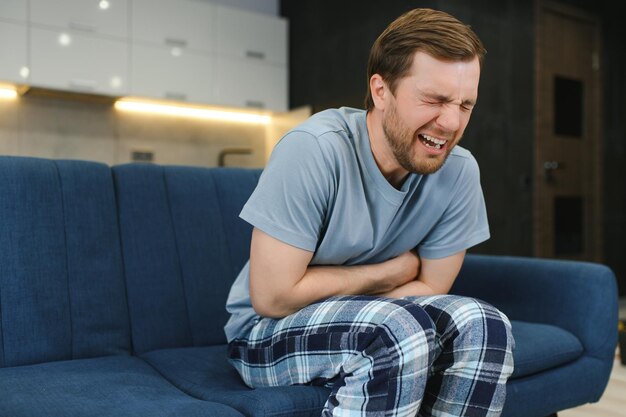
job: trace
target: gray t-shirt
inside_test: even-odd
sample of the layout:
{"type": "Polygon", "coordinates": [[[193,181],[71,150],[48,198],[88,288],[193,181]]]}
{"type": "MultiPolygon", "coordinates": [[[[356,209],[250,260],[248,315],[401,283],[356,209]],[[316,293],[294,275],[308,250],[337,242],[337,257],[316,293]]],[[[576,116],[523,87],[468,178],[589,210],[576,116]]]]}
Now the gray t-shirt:
{"type": "MultiPolygon", "coordinates": [[[[429,175],[409,174],[400,190],[393,187],[380,172],[371,151],[365,111],[348,108],[322,111],[285,135],[276,146],[255,190],[243,208],[240,217],[276,239],[296,247],[313,252],[312,265],[348,265],[380,263],[416,247],[421,258],[434,259],[450,256],[488,239],[489,230],[477,163],[469,151],[456,145],[441,170],[429,175]]],[[[252,307],[249,295],[249,263],[247,263],[232,286],[226,307],[231,316],[224,329],[229,342],[245,334],[258,318],[252,307]]]]}

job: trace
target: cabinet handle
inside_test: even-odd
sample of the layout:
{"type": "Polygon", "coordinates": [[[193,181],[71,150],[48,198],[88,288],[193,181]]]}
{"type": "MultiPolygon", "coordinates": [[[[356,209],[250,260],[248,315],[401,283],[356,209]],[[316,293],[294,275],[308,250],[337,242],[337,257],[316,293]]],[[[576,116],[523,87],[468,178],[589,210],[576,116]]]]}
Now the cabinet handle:
{"type": "Polygon", "coordinates": [[[78,30],[86,32],[95,32],[97,28],[93,25],[86,23],[75,21],[70,21],[68,26],[72,29],[78,30]]]}
{"type": "Polygon", "coordinates": [[[187,94],[183,93],[175,92],[165,92],[164,97],[167,99],[171,100],[186,101],[187,99],[187,94]]]}
{"type": "Polygon", "coordinates": [[[178,47],[186,47],[188,43],[187,41],[183,39],[169,38],[164,38],[164,43],[169,46],[178,47]]]}
{"type": "Polygon", "coordinates": [[[263,101],[251,100],[246,100],[245,104],[246,106],[247,107],[264,109],[265,108],[265,104],[263,101]]]}
{"type": "Polygon", "coordinates": [[[79,90],[88,91],[93,91],[97,88],[96,87],[97,84],[95,80],[83,79],[72,79],[69,83],[70,88],[79,90]]]}
{"type": "Polygon", "coordinates": [[[265,54],[264,52],[258,51],[247,50],[245,55],[248,58],[263,60],[265,59],[265,54]]]}

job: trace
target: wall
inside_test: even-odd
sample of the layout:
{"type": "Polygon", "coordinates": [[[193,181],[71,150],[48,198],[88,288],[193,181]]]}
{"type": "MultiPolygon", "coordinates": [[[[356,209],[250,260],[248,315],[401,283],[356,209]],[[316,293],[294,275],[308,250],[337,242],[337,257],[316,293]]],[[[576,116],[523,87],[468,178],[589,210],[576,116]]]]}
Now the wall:
{"type": "MultiPolygon", "coordinates": [[[[290,102],[294,105],[310,104],[314,112],[325,108],[345,105],[362,108],[363,96],[366,90],[366,65],[370,46],[386,25],[405,11],[417,7],[431,7],[449,12],[470,25],[482,39],[488,51],[482,73],[478,104],[461,144],[471,150],[480,164],[482,183],[489,213],[492,238],[472,251],[476,252],[528,256],[532,256],[532,189],[534,120],[534,2],[514,0],[443,0],[405,1],[347,0],[340,2],[325,0],[282,0],[281,13],[290,20],[290,79],[290,102]]],[[[623,98],[626,94],[626,51],[622,43],[626,36],[626,26],[621,21],[621,3],[608,0],[563,0],[567,3],[595,12],[602,18],[604,50],[602,54],[604,107],[603,125],[604,225],[605,236],[604,249],[605,262],[619,275],[621,295],[626,295],[626,259],[623,255],[623,242],[626,235],[626,188],[623,181],[626,176],[626,112],[623,98]]]]}
{"type": "Polygon", "coordinates": [[[310,0],[300,1],[283,0],[282,12],[291,22],[290,47],[290,101],[293,105],[310,104],[314,111],[344,105],[362,108],[366,85],[366,67],[370,46],[389,23],[402,13],[415,7],[429,7],[448,11],[472,26],[484,42],[488,51],[482,74],[478,105],[461,144],[473,152],[482,168],[482,180],[492,231],[492,239],[474,250],[492,253],[527,255],[532,254],[531,237],[528,232],[531,227],[531,188],[529,182],[532,170],[533,112],[532,97],[529,93],[533,80],[533,53],[531,46],[533,41],[532,8],[516,0],[463,1],[459,0],[410,2],[393,0],[382,3],[376,0],[331,2],[310,0]]]}
{"type": "Polygon", "coordinates": [[[216,166],[219,152],[225,148],[250,148],[254,152],[250,155],[233,155],[226,159],[227,164],[250,167],[263,167],[265,160],[266,126],[199,120],[173,117],[123,113],[114,109],[111,103],[90,102],[82,100],[31,96],[27,95],[8,102],[0,99],[0,154],[93,160],[111,164],[129,162],[133,151],[154,151],[154,162],[160,163],[205,166],[216,166]]]}
{"type": "Polygon", "coordinates": [[[603,105],[604,119],[603,127],[604,143],[604,229],[605,243],[604,250],[606,263],[612,267],[620,279],[620,295],[626,295],[626,258],[624,254],[624,241],[626,237],[626,186],[624,180],[626,176],[626,105],[623,100],[626,95],[626,51],[623,40],[626,39],[626,27],[623,22],[623,2],[603,1],[601,5],[601,13],[603,20],[603,38],[604,46],[602,67],[604,79],[604,101],[603,105]]]}

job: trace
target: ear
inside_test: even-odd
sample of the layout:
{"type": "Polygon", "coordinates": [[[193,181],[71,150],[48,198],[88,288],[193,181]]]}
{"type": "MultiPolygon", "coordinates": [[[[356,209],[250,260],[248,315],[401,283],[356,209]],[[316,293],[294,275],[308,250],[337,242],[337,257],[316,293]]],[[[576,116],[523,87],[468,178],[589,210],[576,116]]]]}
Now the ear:
{"type": "Polygon", "coordinates": [[[385,108],[385,105],[388,98],[388,90],[386,84],[383,79],[379,74],[374,74],[370,79],[370,90],[375,108],[382,110],[385,108]]]}

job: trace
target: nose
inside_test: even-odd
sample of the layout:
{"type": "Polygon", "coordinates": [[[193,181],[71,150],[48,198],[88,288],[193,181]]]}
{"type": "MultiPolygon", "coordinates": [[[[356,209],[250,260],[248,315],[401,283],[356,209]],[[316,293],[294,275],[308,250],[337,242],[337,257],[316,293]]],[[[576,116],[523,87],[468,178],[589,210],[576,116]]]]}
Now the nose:
{"type": "Polygon", "coordinates": [[[439,115],[436,120],[437,125],[442,129],[449,132],[454,132],[458,130],[461,124],[460,117],[460,111],[459,106],[453,104],[443,105],[439,115]]]}

